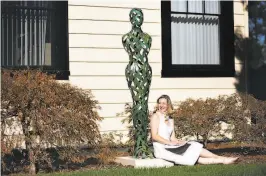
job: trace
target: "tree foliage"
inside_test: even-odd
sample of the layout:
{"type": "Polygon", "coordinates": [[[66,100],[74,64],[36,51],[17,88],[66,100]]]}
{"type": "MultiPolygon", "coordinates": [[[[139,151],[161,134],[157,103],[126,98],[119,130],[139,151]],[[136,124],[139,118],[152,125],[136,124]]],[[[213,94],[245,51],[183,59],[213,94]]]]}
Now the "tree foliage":
{"type": "Polygon", "coordinates": [[[248,9],[247,9],[249,13],[249,48],[250,58],[252,58],[250,61],[252,68],[256,69],[261,66],[266,64],[266,2],[264,1],[249,1],[248,9]]]}
{"type": "Polygon", "coordinates": [[[10,152],[12,148],[16,148],[20,147],[14,139],[20,138],[25,144],[29,166],[28,172],[32,174],[36,173],[36,164],[42,161],[50,163],[51,157],[45,152],[45,148],[55,148],[62,159],[66,160],[75,152],[80,145],[94,145],[101,139],[96,121],[101,120],[96,111],[97,107],[97,101],[93,100],[92,94],[88,91],[84,91],[65,83],[60,83],[55,80],[54,76],[50,76],[37,70],[28,70],[16,71],[2,70],[1,89],[1,136],[2,152],[10,152]],[[17,133],[21,129],[20,135],[17,133]]]}

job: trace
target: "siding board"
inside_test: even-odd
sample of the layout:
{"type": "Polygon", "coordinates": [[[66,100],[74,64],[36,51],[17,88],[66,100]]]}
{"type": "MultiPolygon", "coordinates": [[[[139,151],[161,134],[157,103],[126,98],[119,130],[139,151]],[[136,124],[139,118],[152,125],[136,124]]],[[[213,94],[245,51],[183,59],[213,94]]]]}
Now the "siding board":
{"type": "MultiPolygon", "coordinates": [[[[164,94],[168,94],[171,98],[173,102],[177,101],[181,101],[186,99],[189,98],[196,98],[215,97],[221,95],[226,95],[231,94],[236,92],[236,89],[184,89],[170,90],[164,89],[166,90],[156,90],[150,91],[149,100],[149,102],[155,102],[160,95],[164,94]]],[[[132,99],[129,90],[92,90],[92,92],[95,97],[95,99],[99,101],[99,103],[111,103],[115,102],[120,103],[132,102],[132,99]]]]}
{"type": "Polygon", "coordinates": [[[86,0],[69,0],[69,5],[76,5],[91,6],[102,7],[121,8],[128,8],[130,9],[135,7],[139,8],[155,10],[159,10],[160,8],[160,1],[156,0],[150,1],[152,0],[117,0],[107,1],[99,0],[95,1],[91,0],[90,1],[86,0]]]}
{"type": "Polygon", "coordinates": [[[245,27],[245,16],[241,14],[234,14],[234,26],[237,27],[245,27]]]}
{"type": "Polygon", "coordinates": [[[243,4],[243,2],[234,2],[234,14],[242,14],[243,15],[245,10],[243,4]]]}
{"type": "Polygon", "coordinates": [[[121,121],[126,117],[116,117],[114,118],[106,118],[102,120],[99,124],[100,131],[111,131],[120,130],[118,131],[123,130],[129,130],[127,129],[128,123],[124,123],[124,125],[121,121]],[[110,125],[111,124],[113,125],[110,125]]]}
{"type": "MultiPolygon", "coordinates": [[[[110,63],[115,62],[128,63],[128,58],[129,58],[127,53],[123,48],[119,49],[110,49],[92,48],[69,48],[69,59],[71,63],[72,61],[79,62],[84,62],[82,61],[89,62],[103,62],[110,63]]],[[[159,50],[155,50],[151,49],[149,54],[148,57],[150,63],[153,62],[157,63],[161,62],[161,51],[159,50]]]]}
{"type": "MultiPolygon", "coordinates": [[[[152,78],[151,89],[233,89],[235,88],[235,84],[238,80],[234,78],[198,78],[165,78],[163,79],[159,77],[155,77],[153,76],[152,78]]],[[[86,76],[82,77],[76,76],[70,76],[70,82],[74,85],[79,87],[83,89],[94,89],[98,90],[115,89],[119,90],[128,89],[126,80],[125,76],[118,76],[114,77],[106,76],[86,76]]]]}
{"type": "MultiPolygon", "coordinates": [[[[74,19],[82,20],[91,19],[95,20],[112,21],[122,21],[129,22],[129,15],[130,9],[122,8],[114,8],[102,7],[82,6],[75,6],[69,5],[68,11],[69,13],[69,19],[73,20],[74,19]]],[[[144,22],[147,23],[147,22],[152,23],[160,23],[161,16],[160,11],[161,10],[151,10],[143,9],[144,17],[144,22]]],[[[108,30],[107,25],[106,28],[108,30]]]]}
{"type": "MultiPolygon", "coordinates": [[[[86,34],[69,34],[69,47],[79,47],[84,48],[82,47],[101,48],[123,48],[122,43],[122,35],[104,35],[86,34]]],[[[159,37],[153,37],[152,40],[152,44],[151,49],[157,49],[159,50],[161,45],[160,42],[161,38],[159,37]]],[[[127,32],[129,31],[125,31],[125,33],[127,32]]]]}
{"type": "MultiPolygon", "coordinates": [[[[78,62],[71,62],[70,65],[70,69],[71,75],[113,75],[113,76],[118,75],[125,75],[125,69],[127,65],[127,63],[96,63],[78,62]]],[[[161,64],[159,63],[152,63],[150,64],[153,69],[153,74],[156,75],[160,75],[161,68],[161,64]]]]}
{"type": "MultiPolygon", "coordinates": [[[[103,62],[109,63],[116,62],[124,63],[128,63],[128,55],[126,52],[123,48],[119,49],[111,49],[91,48],[69,48],[69,58],[70,62],[94,62],[105,63],[103,62]]],[[[155,50],[151,49],[149,55],[148,54],[149,63],[161,63],[162,58],[161,57],[161,50],[155,50]]],[[[236,58],[235,57],[235,62],[236,64],[241,63],[243,62],[236,58]]],[[[244,27],[240,28],[240,31],[245,30],[242,28],[244,27]]]]}
{"type": "MultiPolygon", "coordinates": [[[[110,75],[116,76],[120,76],[125,75],[125,69],[127,65],[127,63],[99,63],[79,62],[70,62],[70,71],[72,76],[75,76],[79,75],[83,76],[96,75],[105,75],[112,76],[110,75]]],[[[161,76],[161,63],[150,63],[150,65],[152,68],[153,76],[161,76]]],[[[242,66],[242,64],[235,64],[237,72],[238,71],[240,71],[242,66]]]]}
{"type": "MultiPolygon", "coordinates": [[[[99,105],[101,108],[98,112],[101,117],[108,118],[113,118],[126,116],[120,113],[123,113],[125,109],[125,104],[127,103],[122,103],[120,104],[99,104],[99,105]]],[[[156,103],[149,103],[148,106],[150,111],[153,111],[156,103]]],[[[129,103],[132,104],[132,103],[133,102],[129,103]]]]}
{"type": "MultiPolygon", "coordinates": [[[[118,35],[122,35],[130,31],[131,29],[131,23],[129,22],[122,22],[106,21],[102,21],[84,20],[69,20],[69,33],[75,33],[94,34],[101,34],[118,35]],[[105,27],[102,26],[108,26],[108,30],[107,31],[105,27]]],[[[152,36],[159,36],[161,33],[161,27],[160,23],[144,23],[142,26],[142,30],[152,36]]]]}

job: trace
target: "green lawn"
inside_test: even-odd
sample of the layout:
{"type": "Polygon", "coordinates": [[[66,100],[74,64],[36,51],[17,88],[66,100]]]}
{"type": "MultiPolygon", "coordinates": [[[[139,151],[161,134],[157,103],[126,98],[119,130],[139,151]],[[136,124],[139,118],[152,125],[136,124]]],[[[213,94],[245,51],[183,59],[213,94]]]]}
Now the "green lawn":
{"type": "Polygon", "coordinates": [[[239,164],[235,165],[207,165],[185,166],[176,166],[168,168],[141,169],[125,168],[98,170],[79,171],[71,172],[58,173],[48,174],[39,174],[45,176],[53,175],[58,176],[62,175],[67,176],[141,176],[172,176],[170,175],[177,176],[266,176],[266,164],[261,164],[257,165],[253,164],[239,164]]]}

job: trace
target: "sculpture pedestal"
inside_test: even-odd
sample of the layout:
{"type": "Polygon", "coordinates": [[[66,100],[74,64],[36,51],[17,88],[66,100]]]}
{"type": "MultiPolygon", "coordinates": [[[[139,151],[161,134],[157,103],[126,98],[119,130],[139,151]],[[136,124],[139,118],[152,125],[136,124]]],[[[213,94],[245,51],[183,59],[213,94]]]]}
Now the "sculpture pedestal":
{"type": "Polygon", "coordinates": [[[125,156],[127,157],[117,157],[115,161],[117,163],[119,163],[123,165],[127,165],[134,166],[134,168],[152,168],[165,167],[169,167],[174,166],[174,163],[169,162],[164,160],[155,158],[156,159],[137,159],[130,156],[125,156]]]}

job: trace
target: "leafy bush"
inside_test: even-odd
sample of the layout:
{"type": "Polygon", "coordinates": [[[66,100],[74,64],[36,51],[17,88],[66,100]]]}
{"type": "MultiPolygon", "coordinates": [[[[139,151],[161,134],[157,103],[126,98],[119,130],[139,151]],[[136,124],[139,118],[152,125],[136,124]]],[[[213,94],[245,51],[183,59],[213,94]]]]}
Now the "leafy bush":
{"type": "Polygon", "coordinates": [[[127,142],[128,145],[133,146],[134,146],[135,142],[135,130],[133,126],[132,111],[133,108],[132,105],[131,105],[127,103],[126,105],[125,103],[125,111],[119,115],[126,115],[126,118],[122,119],[122,124],[128,124],[127,129],[128,127],[129,132],[128,134],[129,140],[127,142]]]}
{"type": "Polygon", "coordinates": [[[234,129],[231,131],[234,135],[234,140],[247,143],[252,143],[257,145],[262,144],[266,144],[266,101],[258,100],[251,95],[238,93],[239,94],[234,94],[228,97],[225,101],[226,105],[223,112],[224,117],[226,118],[228,122],[234,124],[234,129]]]}
{"type": "Polygon", "coordinates": [[[206,147],[207,142],[211,135],[211,133],[216,133],[220,134],[220,130],[222,130],[221,125],[218,123],[225,120],[223,114],[222,116],[225,97],[220,95],[218,98],[207,98],[206,100],[200,99],[195,100],[190,98],[185,101],[180,102],[177,109],[175,109],[172,115],[175,119],[175,132],[178,137],[192,136],[196,136],[198,141],[201,136],[203,138],[203,142],[206,147]]]}
{"type": "Polygon", "coordinates": [[[98,149],[98,153],[96,154],[96,158],[97,158],[99,163],[102,164],[106,165],[107,164],[114,163],[115,160],[118,155],[118,151],[117,153],[116,149],[108,147],[109,146],[106,146],[98,149]]]}
{"type": "Polygon", "coordinates": [[[208,141],[212,134],[216,134],[219,137],[226,138],[225,134],[232,133],[233,137],[233,140],[242,142],[246,141],[245,142],[265,144],[266,142],[265,136],[266,132],[266,102],[255,99],[252,95],[237,93],[231,95],[225,96],[220,96],[216,98],[198,99],[197,100],[189,99],[185,101],[180,102],[177,109],[175,109],[172,115],[175,119],[175,129],[176,135],[180,137],[189,136],[196,136],[198,140],[201,136],[206,147],[208,141]],[[222,129],[221,122],[223,122],[229,125],[233,126],[233,128],[222,129]]]}
{"type": "Polygon", "coordinates": [[[93,100],[92,94],[88,91],[84,91],[80,89],[73,87],[69,84],[57,82],[52,75],[48,75],[36,70],[28,70],[16,71],[2,70],[1,89],[1,133],[2,137],[1,140],[2,152],[9,153],[14,148],[18,148],[15,138],[19,138],[24,141],[27,153],[26,157],[28,161],[29,173],[36,174],[36,166],[38,163],[51,162],[51,156],[46,152],[45,148],[56,148],[59,155],[62,160],[66,160],[70,158],[73,153],[78,151],[80,144],[94,146],[100,139],[100,135],[96,121],[101,120],[96,111],[97,107],[97,101],[93,100]],[[18,134],[18,129],[21,129],[21,134],[18,134]]]}

